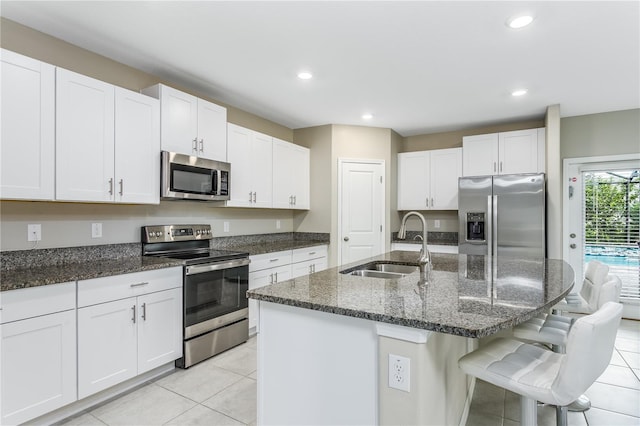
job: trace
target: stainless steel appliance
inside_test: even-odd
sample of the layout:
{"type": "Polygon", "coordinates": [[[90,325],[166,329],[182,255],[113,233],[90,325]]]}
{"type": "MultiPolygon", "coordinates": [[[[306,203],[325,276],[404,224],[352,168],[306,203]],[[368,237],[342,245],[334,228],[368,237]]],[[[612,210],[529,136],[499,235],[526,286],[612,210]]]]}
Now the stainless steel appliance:
{"type": "Polygon", "coordinates": [[[230,195],[230,163],[217,161],[171,152],[161,151],[161,198],[167,200],[183,199],[192,200],[217,201],[228,200],[230,195]]]}
{"type": "Polygon", "coordinates": [[[210,225],[162,225],[160,226],[145,226],[141,228],[143,256],[159,256],[182,260],[183,265],[183,296],[184,304],[183,315],[184,335],[183,358],[176,361],[176,366],[185,368],[248,340],[248,301],[246,295],[248,289],[249,267],[249,253],[210,249],[209,239],[213,238],[210,225]]]}
{"type": "Polygon", "coordinates": [[[545,258],[546,248],[545,174],[520,174],[511,175],[468,177],[459,178],[459,253],[475,255],[492,255],[525,258],[545,258]]]}

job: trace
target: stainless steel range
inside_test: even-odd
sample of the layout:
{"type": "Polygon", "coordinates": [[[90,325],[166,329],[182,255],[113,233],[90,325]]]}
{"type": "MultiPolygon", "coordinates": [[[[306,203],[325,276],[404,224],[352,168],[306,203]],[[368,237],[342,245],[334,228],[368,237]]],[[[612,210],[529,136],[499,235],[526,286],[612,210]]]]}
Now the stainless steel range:
{"type": "Polygon", "coordinates": [[[248,289],[249,263],[249,253],[210,249],[209,241],[212,237],[211,225],[161,225],[159,226],[145,226],[141,229],[143,256],[158,256],[182,260],[183,264],[184,307],[183,312],[184,337],[183,358],[176,361],[176,366],[186,368],[243,342],[248,339],[248,304],[246,293],[248,289]]]}

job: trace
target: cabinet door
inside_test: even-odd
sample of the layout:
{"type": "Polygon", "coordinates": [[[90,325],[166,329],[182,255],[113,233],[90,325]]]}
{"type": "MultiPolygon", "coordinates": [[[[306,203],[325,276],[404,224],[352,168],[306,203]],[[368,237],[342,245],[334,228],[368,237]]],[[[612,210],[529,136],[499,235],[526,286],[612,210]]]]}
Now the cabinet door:
{"type": "Polygon", "coordinates": [[[182,337],[183,333],[182,320],[182,287],[169,290],[153,293],[138,297],[138,375],[179,358],[182,356],[182,337]]]}
{"type": "Polygon", "coordinates": [[[312,271],[312,267],[314,264],[314,260],[310,260],[309,261],[299,262],[291,265],[291,270],[292,268],[291,278],[297,278],[303,276],[309,275],[312,271]]]}
{"type": "Polygon", "coordinates": [[[0,154],[0,198],[7,199],[54,200],[55,128],[55,67],[41,62],[3,49],[1,55],[0,114],[2,118],[0,154]]]}
{"type": "Polygon", "coordinates": [[[538,173],[538,129],[529,129],[527,130],[499,133],[499,165],[498,170],[500,174],[531,173],[538,173]]]}
{"type": "Polygon", "coordinates": [[[293,145],[290,165],[292,172],[291,180],[293,187],[293,193],[294,199],[293,208],[301,210],[310,209],[310,149],[291,144],[293,145]]]}
{"type": "Polygon", "coordinates": [[[462,148],[454,148],[452,149],[446,149],[429,151],[431,155],[430,164],[430,177],[431,189],[430,198],[432,201],[429,208],[439,210],[457,210],[458,206],[458,178],[462,176],[462,148]]]}
{"type": "Polygon", "coordinates": [[[1,424],[17,424],[25,422],[77,400],[76,383],[76,309],[3,324],[0,328],[2,336],[1,351],[1,420],[1,424]]]}
{"type": "Polygon", "coordinates": [[[127,203],[136,203],[155,204],[159,203],[160,156],[159,103],[157,99],[124,89],[116,88],[115,95],[115,171],[116,201],[127,203]]]}
{"type": "Polygon", "coordinates": [[[78,397],[81,399],[133,377],[137,375],[137,334],[136,330],[137,312],[136,297],[119,300],[78,309],[78,397]]]}
{"type": "Polygon", "coordinates": [[[428,151],[398,153],[398,188],[397,192],[398,196],[398,210],[426,210],[429,206],[430,197],[429,188],[429,181],[430,177],[429,170],[429,160],[430,156],[428,151]]]}
{"type": "MultiPolygon", "coordinates": [[[[273,273],[271,268],[249,273],[249,290],[265,286],[273,282],[273,273]]],[[[254,299],[248,299],[249,311],[249,328],[255,330],[257,326],[259,319],[258,301],[254,299]]]]}
{"type": "Polygon", "coordinates": [[[161,85],[160,90],[161,114],[161,144],[162,150],[181,153],[187,155],[198,156],[198,151],[197,135],[198,127],[198,109],[196,97],[167,86],[161,85]]]}
{"type": "Polygon", "coordinates": [[[115,192],[114,171],[114,86],[58,67],[56,75],[56,199],[64,201],[91,201],[98,202],[113,201],[115,192]]]}
{"type": "Polygon", "coordinates": [[[272,183],[273,176],[272,175],[273,168],[272,159],[272,137],[257,132],[253,132],[251,148],[251,185],[255,194],[254,199],[253,206],[258,207],[267,208],[272,207],[272,196],[273,192],[272,183]]]}
{"type": "Polygon", "coordinates": [[[198,99],[197,103],[198,107],[198,129],[197,133],[198,137],[198,156],[219,161],[227,162],[227,112],[226,108],[204,100],[198,99]]]}
{"type": "Polygon", "coordinates": [[[252,131],[248,129],[232,124],[228,124],[228,141],[227,148],[228,160],[231,164],[230,187],[230,200],[227,201],[226,205],[236,207],[250,207],[252,204],[252,196],[253,190],[251,184],[251,169],[252,165],[251,156],[251,147],[252,131]]]}
{"type": "Polygon", "coordinates": [[[463,176],[475,176],[492,175],[498,173],[498,133],[490,134],[463,137],[463,176]]]}
{"type": "Polygon", "coordinates": [[[294,181],[292,182],[294,175],[291,167],[294,165],[294,150],[290,148],[290,143],[273,138],[273,208],[293,208],[294,181]]]}

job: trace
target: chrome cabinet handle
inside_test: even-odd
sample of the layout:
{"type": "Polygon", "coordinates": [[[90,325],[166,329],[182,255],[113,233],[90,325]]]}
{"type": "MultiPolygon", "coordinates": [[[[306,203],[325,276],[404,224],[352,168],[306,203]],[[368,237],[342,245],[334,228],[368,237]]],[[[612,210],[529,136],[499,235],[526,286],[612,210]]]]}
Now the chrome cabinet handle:
{"type": "Polygon", "coordinates": [[[495,174],[496,171],[496,162],[493,162],[493,170],[495,174]]]}
{"type": "Polygon", "coordinates": [[[428,196],[425,200],[426,204],[426,207],[429,207],[429,200],[428,196]]]}
{"type": "Polygon", "coordinates": [[[279,273],[275,272],[275,283],[279,282],[278,281],[278,274],[279,273]]]}
{"type": "Polygon", "coordinates": [[[431,200],[431,207],[434,207],[434,201],[432,197],[431,200]]]}
{"type": "Polygon", "coordinates": [[[252,196],[253,192],[250,192],[249,195],[249,202],[252,202],[252,196]]]}
{"type": "Polygon", "coordinates": [[[314,252],[310,252],[309,255],[315,255],[316,254],[315,250],[314,252]]]}
{"type": "Polygon", "coordinates": [[[274,275],[272,272],[270,275],[270,281],[269,281],[271,284],[274,283],[274,275]]]}
{"type": "Polygon", "coordinates": [[[279,260],[279,258],[274,258],[276,259],[270,259],[270,262],[275,262],[279,260]]]}
{"type": "Polygon", "coordinates": [[[293,203],[295,206],[297,203],[297,197],[295,194],[293,197],[294,202],[293,203]]]}
{"type": "Polygon", "coordinates": [[[123,179],[120,179],[119,182],[119,187],[120,187],[119,191],[119,195],[122,196],[123,194],[123,179]]]}
{"type": "Polygon", "coordinates": [[[254,204],[256,202],[256,198],[257,192],[253,192],[253,200],[254,204]]]}
{"type": "Polygon", "coordinates": [[[134,304],[131,309],[132,309],[132,321],[135,325],[136,321],[136,307],[134,304]]]}
{"type": "Polygon", "coordinates": [[[499,171],[502,172],[503,170],[503,163],[504,162],[500,161],[499,171]]]}
{"type": "Polygon", "coordinates": [[[142,306],[142,319],[146,321],[146,303],[143,303],[142,306]]]}
{"type": "Polygon", "coordinates": [[[109,194],[112,195],[113,195],[113,178],[110,178],[108,182],[109,184],[109,194]]]}
{"type": "Polygon", "coordinates": [[[204,153],[204,146],[203,139],[200,139],[200,152],[204,153]]]}
{"type": "Polygon", "coordinates": [[[192,151],[198,152],[197,144],[198,144],[197,138],[198,137],[194,138],[192,142],[193,142],[192,147],[192,151]]]}
{"type": "Polygon", "coordinates": [[[289,196],[289,203],[290,205],[293,204],[293,196],[289,196]]]}
{"type": "Polygon", "coordinates": [[[149,282],[142,282],[138,283],[132,284],[129,286],[132,288],[137,287],[144,286],[149,284],[149,282]]]}

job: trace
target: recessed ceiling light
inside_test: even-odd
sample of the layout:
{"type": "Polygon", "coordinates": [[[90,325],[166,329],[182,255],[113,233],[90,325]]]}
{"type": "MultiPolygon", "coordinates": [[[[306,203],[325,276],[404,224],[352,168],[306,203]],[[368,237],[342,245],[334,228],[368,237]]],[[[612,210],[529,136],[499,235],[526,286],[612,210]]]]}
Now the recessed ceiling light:
{"type": "Polygon", "coordinates": [[[518,16],[510,18],[507,22],[507,24],[510,28],[514,29],[518,29],[526,26],[530,24],[531,24],[534,19],[534,17],[529,15],[521,15],[523,16],[518,16]]]}
{"type": "Polygon", "coordinates": [[[515,97],[523,96],[523,95],[527,94],[528,90],[526,89],[519,89],[512,92],[511,95],[515,97]]]}
{"type": "Polygon", "coordinates": [[[309,72],[301,72],[297,74],[298,78],[305,80],[311,79],[314,76],[309,72]]]}
{"type": "Polygon", "coordinates": [[[367,113],[362,115],[362,119],[367,120],[369,120],[373,118],[373,115],[369,113],[367,113]]]}

